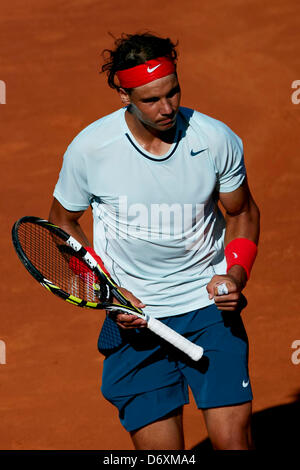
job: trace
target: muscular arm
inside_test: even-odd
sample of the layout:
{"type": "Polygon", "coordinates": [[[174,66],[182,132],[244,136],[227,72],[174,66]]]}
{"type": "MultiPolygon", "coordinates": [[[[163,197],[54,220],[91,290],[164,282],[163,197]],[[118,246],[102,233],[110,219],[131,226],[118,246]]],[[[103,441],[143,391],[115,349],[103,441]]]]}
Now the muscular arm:
{"type": "MultiPolygon", "coordinates": [[[[225,246],[231,241],[236,238],[246,238],[258,244],[260,227],[260,215],[259,210],[250,192],[247,180],[235,191],[228,193],[220,193],[220,201],[226,212],[225,216],[226,224],[225,240],[224,241],[225,246]]],[[[242,282],[242,288],[246,284],[247,278],[244,270],[241,266],[235,265],[227,272],[237,278],[238,282],[242,282]]]]}
{"type": "MultiPolygon", "coordinates": [[[[260,223],[260,212],[250,192],[246,179],[243,184],[235,191],[228,193],[220,193],[219,198],[222,205],[225,210],[226,229],[224,242],[225,246],[231,241],[236,238],[246,238],[253,241],[257,244],[259,239],[260,223]]],[[[242,290],[245,286],[247,281],[247,276],[244,268],[238,265],[233,265],[226,275],[220,276],[214,276],[208,285],[207,290],[211,298],[216,294],[216,283],[225,282],[229,288],[229,295],[225,296],[215,297],[216,306],[223,310],[234,310],[237,306],[240,296],[242,290]]]]}
{"type": "Polygon", "coordinates": [[[54,198],[52,204],[49,215],[49,221],[57,225],[71,235],[76,239],[84,246],[90,246],[90,242],[83,231],[78,221],[82,215],[83,215],[84,211],[80,211],[76,212],[66,210],[58,201],[58,200],[54,198]]]}
{"type": "Polygon", "coordinates": [[[260,215],[259,210],[251,195],[247,181],[246,181],[236,190],[229,193],[220,193],[220,201],[226,212],[225,216],[226,222],[225,247],[232,239],[239,237],[244,237],[253,241],[257,244],[259,239],[260,219],[260,215]]]}

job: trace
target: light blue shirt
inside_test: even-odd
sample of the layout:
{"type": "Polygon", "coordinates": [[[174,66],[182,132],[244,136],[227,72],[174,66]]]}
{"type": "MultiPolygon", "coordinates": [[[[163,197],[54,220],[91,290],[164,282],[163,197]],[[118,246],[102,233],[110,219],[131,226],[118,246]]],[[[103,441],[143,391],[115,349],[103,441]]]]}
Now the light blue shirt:
{"type": "Polygon", "coordinates": [[[156,156],[144,150],[131,133],[126,123],[124,108],[94,122],[77,135],[66,151],[61,171],[53,195],[67,210],[80,211],[92,206],[94,226],[94,248],[117,283],[130,291],[147,305],[144,311],[157,318],[181,314],[214,303],[208,297],[206,286],[214,274],[223,274],[227,271],[224,256],[224,243],[225,221],[217,205],[218,193],[235,191],[242,183],[246,174],[244,163],[242,141],[230,128],[223,123],[193,110],[181,107],[177,118],[176,139],[166,155],[156,156]]]}

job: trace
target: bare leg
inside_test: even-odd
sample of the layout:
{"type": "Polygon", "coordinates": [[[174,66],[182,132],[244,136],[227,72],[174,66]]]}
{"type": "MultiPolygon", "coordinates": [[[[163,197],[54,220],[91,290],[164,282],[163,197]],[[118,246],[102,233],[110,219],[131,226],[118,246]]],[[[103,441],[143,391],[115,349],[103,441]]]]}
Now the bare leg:
{"type": "Polygon", "coordinates": [[[209,437],[211,441],[212,445],[215,450],[249,450],[253,449],[253,444],[251,434],[251,416],[252,406],[251,402],[250,402],[239,405],[208,409],[203,411],[209,437]]]}
{"type": "Polygon", "coordinates": [[[182,407],[167,417],[146,426],[130,433],[134,445],[136,450],[184,450],[184,442],[182,422],[182,407]]]}

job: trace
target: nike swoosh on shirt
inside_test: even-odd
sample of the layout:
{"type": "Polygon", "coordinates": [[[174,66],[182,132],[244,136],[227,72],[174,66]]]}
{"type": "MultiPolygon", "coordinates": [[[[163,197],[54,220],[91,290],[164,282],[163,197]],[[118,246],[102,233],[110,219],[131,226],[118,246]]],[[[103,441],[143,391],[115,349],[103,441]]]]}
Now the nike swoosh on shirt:
{"type": "Polygon", "coordinates": [[[202,149],[200,150],[196,152],[195,153],[192,149],[190,153],[192,155],[190,156],[195,156],[203,152],[205,149],[202,149]]]}
{"type": "Polygon", "coordinates": [[[158,64],[157,66],[150,68],[148,65],[147,70],[148,71],[146,72],[151,73],[157,69],[161,64],[158,64]]]}

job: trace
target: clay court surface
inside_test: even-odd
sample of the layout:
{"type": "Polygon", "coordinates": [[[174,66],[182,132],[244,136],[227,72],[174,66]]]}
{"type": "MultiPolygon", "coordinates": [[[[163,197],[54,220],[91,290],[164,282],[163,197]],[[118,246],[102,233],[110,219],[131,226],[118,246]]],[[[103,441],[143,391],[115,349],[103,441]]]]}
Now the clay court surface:
{"type": "MultiPolygon", "coordinates": [[[[299,303],[299,271],[300,103],[292,102],[292,82],[300,80],[299,29],[299,0],[273,1],[245,0],[177,1],[141,0],[135,3],[118,0],[14,1],[1,4],[0,25],[1,51],[0,79],[6,83],[6,104],[0,104],[0,147],[2,174],[1,183],[1,305],[0,338],[6,344],[6,364],[0,364],[0,449],[132,449],[131,440],[120,425],[116,411],[100,394],[102,359],[97,350],[97,338],[103,319],[101,313],[73,307],[50,295],[33,280],[19,262],[11,244],[10,231],[14,222],[23,215],[35,215],[47,218],[53,191],[66,147],[79,131],[93,121],[117,109],[120,105],[117,94],[107,86],[105,76],[98,74],[102,49],[113,46],[109,31],[116,36],[123,32],[135,32],[147,29],[179,41],[179,75],[183,92],[182,105],[191,107],[225,122],[243,139],[250,186],[261,211],[262,229],[259,253],[250,282],[245,291],[249,304],[243,315],[250,342],[250,367],[254,398],[253,402],[255,431],[259,448],[272,445],[292,448],[296,441],[296,414],[299,410],[300,366],[292,362],[292,343],[300,338],[299,303]]],[[[185,408],[184,421],[187,449],[204,446],[207,435],[202,417],[191,396],[191,404],[185,408]]],[[[89,213],[84,216],[83,228],[91,235],[91,222],[89,213]]]]}

